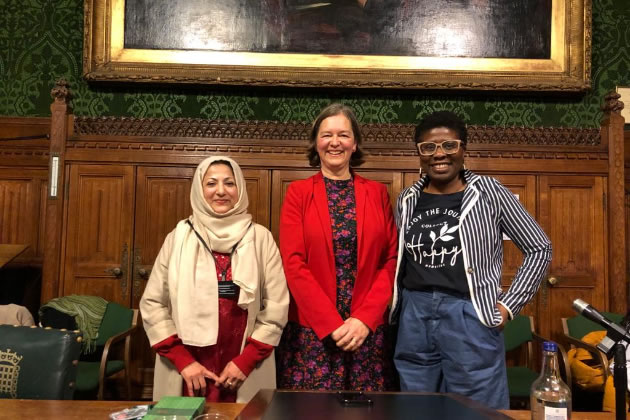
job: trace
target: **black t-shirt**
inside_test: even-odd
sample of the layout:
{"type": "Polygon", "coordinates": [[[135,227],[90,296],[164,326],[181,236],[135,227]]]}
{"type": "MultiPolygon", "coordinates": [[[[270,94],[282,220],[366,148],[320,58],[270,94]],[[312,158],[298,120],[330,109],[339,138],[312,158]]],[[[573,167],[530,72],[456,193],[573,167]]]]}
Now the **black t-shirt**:
{"type": "Polygon", "coordinates": [[[415,209],[412,217],[405,231],[404,256],[406,260],[406,268],[403,280],[403,287],[414,290],[421,290],[430,287],[438,287],[457,291],[468,295],[469,290],[465,274],[459,230],[459,222],[461,206],[464,191],[451,194],[437,194],[423,193],[415,209]]]}

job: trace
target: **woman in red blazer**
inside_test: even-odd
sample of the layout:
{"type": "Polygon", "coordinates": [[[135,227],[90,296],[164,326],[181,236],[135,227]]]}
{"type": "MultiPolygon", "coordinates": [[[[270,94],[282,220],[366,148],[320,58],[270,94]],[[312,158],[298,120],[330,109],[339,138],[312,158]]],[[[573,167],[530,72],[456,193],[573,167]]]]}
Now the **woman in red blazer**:
{"type": "Polygon", "coordinates": [[[397,233],[386,186],[355,174],[350,167],[362,164],[361,135],[357,120],[350,108],[339,104],[332,104],[323,110],[313,124],[308,155],[310,164],[322,168],[319,173],[305,180],[295,181],[290,185],[283,203],[280,225],[280,249],[291,297],[289,320],[278,349],[278,387],[291,389],[374,390],[389,390],[393,382],[391,364],[385,335],[386,310],[392,294],[397,253],[396,242],[397,233]]]}

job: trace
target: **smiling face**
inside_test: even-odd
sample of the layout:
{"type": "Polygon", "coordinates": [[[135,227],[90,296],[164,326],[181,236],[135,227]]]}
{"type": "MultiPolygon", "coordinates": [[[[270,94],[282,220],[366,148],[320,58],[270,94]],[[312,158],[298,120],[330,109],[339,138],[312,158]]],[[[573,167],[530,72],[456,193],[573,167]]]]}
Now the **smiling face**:
{"type": "Polygon", "coordinates": [[[219,214],[225,213],[232,209],[238,201],[238,190],[233,172],[230,166],[223,163],[217,163],[209,166],[203,178],[202,185],[204,198],[214,211],[219,214]]]}
{"type": "MultiPolygon", "coordinates": [[[[427,189],[429,192],[440,193],[450,193],[459,191],[464,187],[464,183],[459,174],[463,168],[464,160],[465,145],[463,142],[456,153],[452,154],[446,154],[442,148],[438,147],[434,154],[430,156],[426,156],[420,155],[420,163],[423,172],[427,173],[430,179],[430,183],[427,189]]],[[[433,142],[439,144],[446,140],[458,139],[457,131],[444,127],[436,127],[423,134],[419,140],[418,144],[424,142],[433,142]]]]}
{"type": "Polygon", "coordinates": [[[346,179],[350,178],[350,161],[352,154],[357,148],[355,138],[350,120],[344,114],[337,114],[324,119],[321,123],[317,134],[316,145],[316,149],[320,159],[322,172],[327,178],[336,179],[346,179]]]}

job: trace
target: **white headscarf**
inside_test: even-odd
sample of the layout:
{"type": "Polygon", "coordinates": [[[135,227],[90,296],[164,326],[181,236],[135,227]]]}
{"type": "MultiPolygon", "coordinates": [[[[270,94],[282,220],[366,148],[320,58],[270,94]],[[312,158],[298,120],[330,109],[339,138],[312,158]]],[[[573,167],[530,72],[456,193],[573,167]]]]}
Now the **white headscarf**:
{"type": "Polygon", "coordinates": [[[190,219],[196,229],[204,238],[212,250],[224,253],[232,252],[234,246],[242,239],[250,225],[252,220],[251,214],[247,213],[248,205],[248,198],[245,181],[240,166],[233,160],[224,156],[215,156],[206,159],[199,164],[194,174],[191,192],[191,203],[193,214],[190,219]],[[209,167],[216,161],[225,161],[229,163],[233,171],[238,193],[238,200],[232,209],[222,214],[216,213],[205,199],[203,193],[203,179],[209,167]]]}
{"type": "Polygon", "coordinates": [[[228,157],[216,156],[205,159],[199,164],[194,175],[191,190],[191,202],[193,213],[189,220],[194,227],[194,231],[183,221],[177,226],[168,272],[169,293],[176,304],[172,305],[172,316],[178,335],[184,344],[199,346],[207,346],[216,344],[218,331],[218,283],[214,260],[195,233],[199,233],[211,250],[226,253],[231,253],[232,281],[240,287],[238,305],[245,309],[253,300],[258,281],[258,264],[256,258],[254,235],[254,229],[250,229],[252,222],[252,215],[247,213],[248,199],[245,181],[241,170],[237,163],[228,157]],[[210,165],[218,161],[228,161],[234,174],[238,193],[238,201],[227,213],[217,214],[206,201],[203,195],[203,178],[210,165]]]}

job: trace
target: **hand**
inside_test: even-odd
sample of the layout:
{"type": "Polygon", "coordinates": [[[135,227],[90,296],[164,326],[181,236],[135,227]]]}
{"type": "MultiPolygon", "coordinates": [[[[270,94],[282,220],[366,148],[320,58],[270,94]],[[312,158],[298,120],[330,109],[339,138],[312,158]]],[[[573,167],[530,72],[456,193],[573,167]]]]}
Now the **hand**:
{"type": "Polygon", "coordinates": [[[198,362],[193,362],[184,368],[181,372],[181,374],[187,386],[189,396],[206,396],[206,378],[218,382],[219,378],[213,373],[208,370],[198,362]]]}
{"type": "Polygon", "coordinates": [[[504,328],[509,319],[509,314],[507,310],[502,304],[498,303],[496,304],[497,308],[501,314],[502,318],[502,320],[501,324],[497,327],[501,330],[504,328]]]}
{"type": "Polygon", "coordinates": [[[345,351],[356,351],[363,343],[369,334],[370,332],[369,328],[361,321],[359,319],[350,317],[344,321],[344,324],[331,333],[331,338],[336,342],[337,346],[341,348],[345,351]]]}
{"type": "Polygon", "coordinates": [[[237,390],[243,383],[247,378],[244,373],[240,370],[236,364],[230,361],[226,366],[220,375],[217,383],[227,389],[233,390],[237,390]]]}

